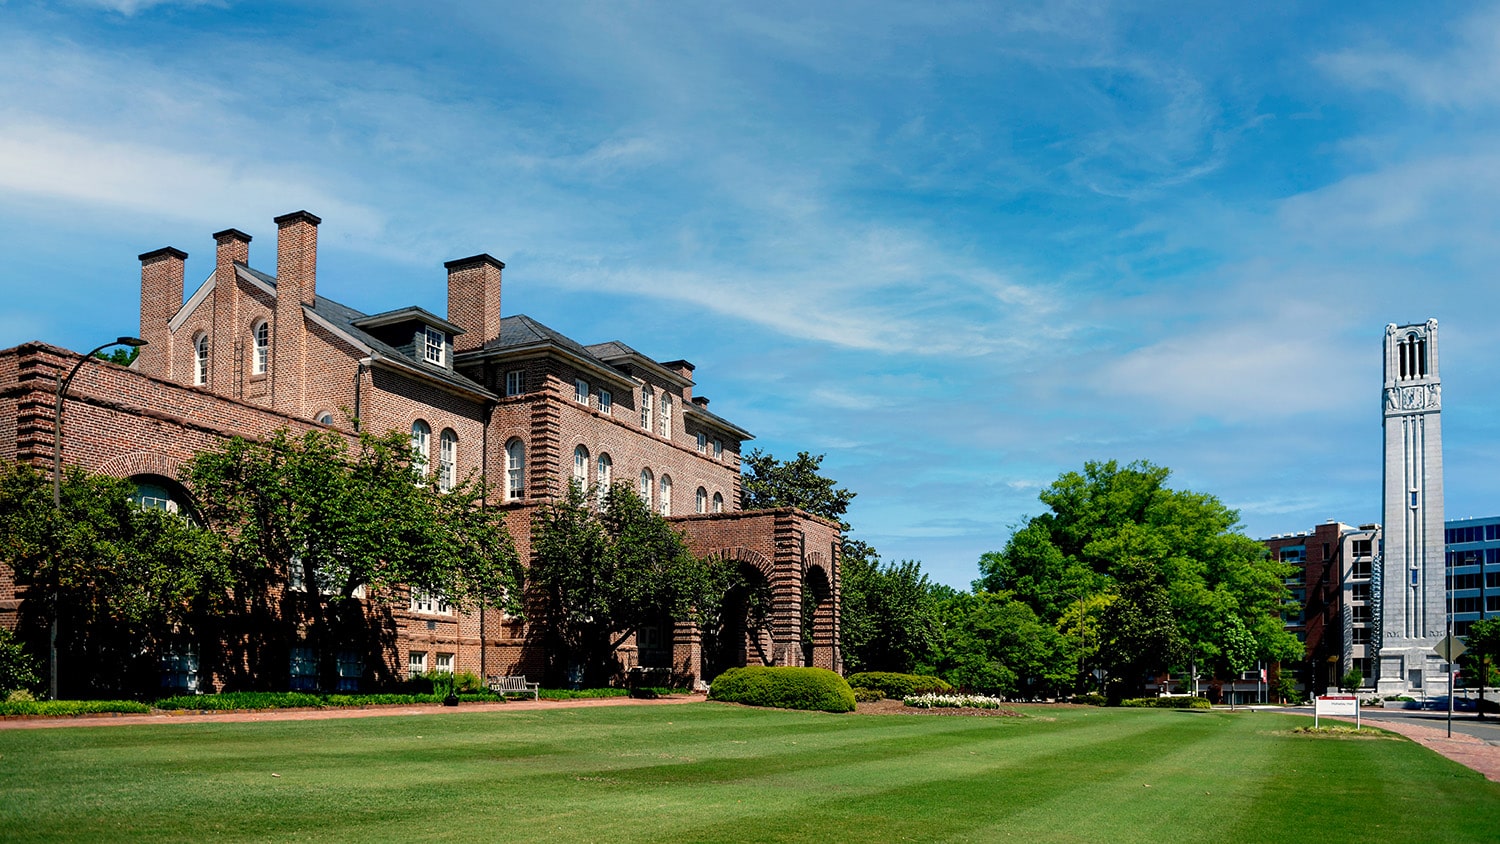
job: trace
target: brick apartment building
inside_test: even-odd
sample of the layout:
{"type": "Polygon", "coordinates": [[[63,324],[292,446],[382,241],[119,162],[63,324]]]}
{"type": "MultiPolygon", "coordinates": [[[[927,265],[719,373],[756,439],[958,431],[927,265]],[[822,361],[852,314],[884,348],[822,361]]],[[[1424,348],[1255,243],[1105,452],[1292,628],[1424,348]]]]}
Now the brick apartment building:
{"type": "Polygon", "coordinates": [[[1352,669],[1359,669],[1366,685],[1373,688],[1375,680],[1374,654],[1377,643],[1374,585],[1375,563],[1380,546],[1381,526],[1367,523],[1355,527],[1332,520],[1306,531],[1275,535],[1263,542],[1275,558],[1296,568],[1286,583],[1298,610],[1284,615],[1283,623],[1305,646],[1301,664],[1282,664],[1279,671],[1293,671],[1299,684],[1308,694],[1322,694],[1339,687],[1344,676],[1352,669]]]}
{"type": "MultiPolygon", "coordinates": [[[[751,434],[709,410],[707,398],[694,395],[694,366],[686,360],[656,361],[617,341],[585,346],[524,315],[501,316],[501,262],[486,254],[447,262],[447,318],[413,307],[367,315],[319,294],[316,266],[319,217],[300,211],[279,217],[274,274],[250,266],[251,236],[234,228],[215,233],[216,259],[212,275],[185,297],[185,252],[169,247],[141,254],[140,337],[148,342],[129,369],[98,361],[83,366],[69,389],[61,447],[63,463],[135,481],[144,498],[170,508],[192,509],[191,497],[178,481],[179,467],[196,453],[231,437],[262,438],[281,428],[410,432],[413,448],[425,455],[440,488],[474,475],[486,479],[524,561],[528,558],[530,514],[574,480],[584,484],[631,483],[648,503],[684,532],[694,553],[735,559],[768,582],[773,598],[769,629],[750,634],[739,628],[727,662],[842,668],[837,646],[841,539],[837,525],[796,510],[740,511],[740,448],[751,434]],[[815,603],[804,631],[804,593],[815,603]]],[[[388,632],[375,652],[339,653],[339,685],[348,689],[426,669],[539,675],[545,660],[524,625],[491,609],[462,615],[430,596],[414,595],[391,606],[368,600],[367,617],[388,632]]],[[[79,358],[73,352],[36,342],[0,351],[0,456],[46,467],[53,454],[53,401],[56,382],[79,358]]],[[[622,647],[623,664],[669,667],[682,679],[702,678],[723,665],[705,665],[701,630],[667,619],[622,647]]],[[[206,690],[220,686],[224,678],[198,675],[193,647],[223,647],[224,643],[194,643],[183,652],[162,655],[168,684],[206,690]]],[[[285,684],[302,688],[315,681],[308,649],[291,634],[285,644],[285,684]]],[[[22,601],[10,572],[0,569],[0,623],[14,628],[22,601]]]]}

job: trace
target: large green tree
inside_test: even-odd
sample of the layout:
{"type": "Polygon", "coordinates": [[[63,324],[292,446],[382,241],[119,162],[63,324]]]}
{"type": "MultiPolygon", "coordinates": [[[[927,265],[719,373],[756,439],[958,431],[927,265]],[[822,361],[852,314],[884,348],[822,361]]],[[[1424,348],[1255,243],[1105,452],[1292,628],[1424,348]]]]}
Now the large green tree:
{"type": "Polygon", "coordinates": [[[1237,633],[1242,627],[1253,641],[1253,659],[1285,660],[1300,657],[1301,645],[1283,628],[1280,616],[1290,598],[1283,582],[1293,569],[1270,559],[1264,547],[1238,530],[1238,514],[1211,495],[1168,488],[1169,470],[1142,461],[1124,466],[1110,461],[1086,463],[1083,472],[1066,472],[1039,496],[1048,509],[1017,530],[1003,550],[982,556],[976,590],[1009,591],[1033,608],[1039,617],[1055,624],[1071,603],[1099,593],[1113,596],[1104,615],[1099,657],[1122,693],[1138,690],[1148,674],[1193,664],[1227,667],[1243,658],[1237,633]]]}
{"type": "Polygon", "coordinates": [[[837,486],[836,482],[819,473],[824,455],[810,455],[807,451],[799,452],[793,460],[781,461],[755,448],[743,458],[742,509],[749,510],[795,507],[839,523],[844,531],[849,531],[849,525],[844,519],[845,513],[856,493],[837,486]]]}
{"type": "Polygon", "coordinates": [[[225,668],[245,672],[230,681],[239,686],[274,686],[284,682],[283,648],[295,630],[319,653],[319,672],[331,681],[338,649],[388,647],[393,626],[365,609],[408,600],[408,589],[422,590],[462,610],[497,606],[516,616],[522,614],[523,571],[500,512],[482,507],[484,489],[474,478],[440,492],[404,434],[360,435],[353,443],[336,432],[314,431],[297,438],[282,430],[266,441],[231,440],[198,455],[184,468],[184,478],[196,498],[199,514],[220,538],[234,575],[229,597],[237,613],[226,620],[225,638],[244,642],[248,659],[225,668]],[[348,600],[363,594],[366,602],[348,600]]]}
{"type": "Polygon", "coordinates": [[[537,605],[534,634],[543,638],[543,647],[552,663],[549,671],[555,683],[571,668],[582,668],[585,684],[606,683],[618,669],[614,653],[628,638],[649,626],[669,626],[677,620],[698,620],[697,607],[718,607],[733,577],[723,564],[700,561],[688,551],[682,536],[624,483],[609,487],[599,507],[597,495],[572,484],[565,495],[540,507],[533,515],[528,580],[537,605]]]}
{"type": "Polygon", "coordinates": [[[10,462],[0,468],[0,563],[12,567],[18,584],[27,590],[19,627],[33,665],[45,665],[51,629],[56,620],[59,694],[64,697],[118,696],[144,693],[157,684],[157,661],[173,639],[198,632],[219,610],[232,574],[214,538],[182,515],[140,506],[133,498],[137,489],[130,481],[66,469],[61,482],[60,509],[53,506],[50,478],[30,466],[10,462]]]}
{"type": "Polygon", "coordinates": [[[1067,643],[1057,629],[1040,619],[1030,606],[1004,593],[955,593],[942,603],[939,612],[942,630],[934,661],[927,669],[956,686],[974,692],[1019,697],[1051,696],[1070,685],[1074,670],[1067,656],[1067,643]]]}
{"type": "Polygon", "coordinates": [[[912,671],[917,665],[930,661],[938,641],[940,606],[928,577],[921,572],[920,563],[911,560],[883,564],[875,550],[863,542],[845,542],[842,558],[842,595],[841,646],[848,671],[912,671]]]}

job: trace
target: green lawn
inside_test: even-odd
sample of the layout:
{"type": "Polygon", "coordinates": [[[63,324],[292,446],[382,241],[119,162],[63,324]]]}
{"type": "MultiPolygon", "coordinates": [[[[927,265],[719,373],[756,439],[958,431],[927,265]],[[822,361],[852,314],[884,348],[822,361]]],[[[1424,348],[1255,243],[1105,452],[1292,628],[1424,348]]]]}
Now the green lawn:
{"type": "Polygon", "coordinates": [[[188,724],[0,731],[0,839],[423,841],[933,841],[1211,841],[1337,842],[1357,840],[1492,841],[1500,830],[1500,786],[1407,741],[1292,736],[1285,733],[1308,719],[1270,714],[1043,708],[1027,718],[834,715],[769,711],[705,704],[242,724],[188,724]]]}

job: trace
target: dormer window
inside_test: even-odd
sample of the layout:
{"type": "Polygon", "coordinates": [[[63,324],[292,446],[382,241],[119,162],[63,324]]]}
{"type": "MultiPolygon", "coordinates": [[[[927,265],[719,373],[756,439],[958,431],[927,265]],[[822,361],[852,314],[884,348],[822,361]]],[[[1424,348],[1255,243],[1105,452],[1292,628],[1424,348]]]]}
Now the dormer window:
{"type": "Polygon", "coordinates": [[[425,335],[424,350],[424,359],[428,362],[441,366],[445,364],[445,335],[436,329],[428,327],[423,330],[425,335]]]}

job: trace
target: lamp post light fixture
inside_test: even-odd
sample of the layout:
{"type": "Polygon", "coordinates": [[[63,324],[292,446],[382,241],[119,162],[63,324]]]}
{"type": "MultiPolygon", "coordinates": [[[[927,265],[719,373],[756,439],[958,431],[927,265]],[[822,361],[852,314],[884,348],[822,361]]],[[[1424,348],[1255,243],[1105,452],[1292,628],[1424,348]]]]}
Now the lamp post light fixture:
{"type": "MultiPolygon", "coordinates": [[[[65,377],[57,381],[55,399],[52,480],[52,494],[55,513],[61,514],[61,470],[63,403],[73,379],[85,363],[102,350],[115,346],[138,348],[148,345],[147,341],[136,337],[123,336],[100,345],[82,356],[65,377]]],[[[56,700],[58,696],[57,645],[59,604],[59,593],[54,585],[52,615],[49,637],[49,695],[52,700],[56,700]]]]}

